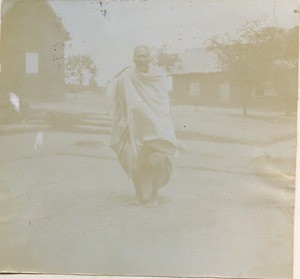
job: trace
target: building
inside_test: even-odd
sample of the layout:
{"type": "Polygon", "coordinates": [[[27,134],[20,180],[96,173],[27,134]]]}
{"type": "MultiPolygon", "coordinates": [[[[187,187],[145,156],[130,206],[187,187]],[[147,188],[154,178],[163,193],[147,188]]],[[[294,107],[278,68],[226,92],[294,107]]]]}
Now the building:
{"type": "Polygon", "coordinates": [[[203,105],[228,105],[230,102],[230,85],[225,74],[218,65],[216,56],[211,52],[209,52],[202,48],[198,48],[196,49],[189,49],[184,51],[180,56],[181,63],[180,68],[172,72],[173,84],[173,97],[176,103],[184,104],[203,105]]]}
{"type": "Polygon", "coordinates": [[[1,86],[0,93],[14,92],[23,99],[41,99],[50,100],[63,98],[65,91],[65,42],[71,39],[58,16],[57,16],[47,0],[24,0],[20,1],[12,0],[4,0],[2,6],[1,34],[0,57],[1,71],[0,78],[1,86]]]}
{"type": "MultiPolygon", "coordinates": [[[[178,104],[185,104],[211,106],[242,106],[244,96],[245,88],[238,87],[230,82],[227,73],[222,70],[218,63],[218,60],[215,54],[203,48],[187,49],[180,55],[181,67],[172,72],[173,84],[172,93],[173,101],[178,104]]],[[[251,93],[248,102],[249,107],[273,108],[279,106],[280,101],[273,81],[269,81],[262,84],[257,84],[251,93]]]]}

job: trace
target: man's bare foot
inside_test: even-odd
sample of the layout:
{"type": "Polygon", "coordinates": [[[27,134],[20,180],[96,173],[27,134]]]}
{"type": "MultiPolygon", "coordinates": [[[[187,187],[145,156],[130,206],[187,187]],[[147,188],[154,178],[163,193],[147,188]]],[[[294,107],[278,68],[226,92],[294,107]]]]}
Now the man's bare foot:
{"type": "Polygon", "coordinates": [[[131,202],[131,204],[135,206],[139,206],[141,203],[141,202],[140,198],[136,195],[135,195],[131,202]]]}
{"type": "Polygon", "coordinates": [[[146,204],[146,207],[149,208],[154,208],[158,207],[158,199],[156,196],[155,198],[151,198],[146,204]]]}

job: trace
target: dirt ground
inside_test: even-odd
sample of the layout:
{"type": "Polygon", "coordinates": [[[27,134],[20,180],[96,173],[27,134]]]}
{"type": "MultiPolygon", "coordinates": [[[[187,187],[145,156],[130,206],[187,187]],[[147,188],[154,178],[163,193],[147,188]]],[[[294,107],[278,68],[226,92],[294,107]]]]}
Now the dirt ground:
{"type": "Polygon", "coordinates": [[[295,132],[295,119],[276,114],[272,115],[256,112],[247,118],[242,117],[239,111],[234,110],[201,108],[197,110],[179,107],[171,109],[176,129],[181,132],[178,138],[179,156],[174,161],[174,172],[169,184],[160,190],[159,208],[136,207],[130,204],[133,187],[118,163],[115,155],[109,145],[109,135],[44,131],[43,148],[35,149],[36,132],[0,136],[0,223],[0,265],[0,270],[55,273],[87,273],[123,275],[190,276],[223,276],[261,278],[292,278],[294,173],[296,149],[295,132]]]}

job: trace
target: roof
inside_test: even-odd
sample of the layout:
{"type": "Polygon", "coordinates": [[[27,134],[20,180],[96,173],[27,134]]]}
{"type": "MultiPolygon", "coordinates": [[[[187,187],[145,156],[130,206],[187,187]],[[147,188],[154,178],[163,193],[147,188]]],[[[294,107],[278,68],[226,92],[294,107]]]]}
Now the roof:
{"type": "Polygon", "coordinates": [[[172,72],[173,75],[195,73],[214,73],[221,72],[222,70],[219,66],[217,57],[214,53],[209,51],[204,48],[195,48],[193,49],[188,49],[179,55],[179,57],[181,60],[180,65],[181,67],[177,69],[172,72]]]}
{"type": "MultiPolygon", "coordinates": [[[[71,38],[68,32],[65,28],[61,20],[51,6],[48,0],[37,0],[39,1],[33,0],[25,1],[28,3],[33,2],[31,3],[43,2],[45,3],[47,8],[49,8],[50,12],[52,13],[62,32],[65,33],[67,41],[68,40],[72,39],[71,38]]],[[[4,0],[2,3],[1,7],[2,19],[4,18],[16,3],[20,2],[20,0],[4,0]]],[[[25,0],[21,0],[23,1],[25,0]]]]}
{"type": "Polygon", "coordinates": [[[1,9],[2,15],[3,17],[5,13],[11,8],[14,3],[14,1],[9,1],[5,0],[2,2],[1,9]]]}

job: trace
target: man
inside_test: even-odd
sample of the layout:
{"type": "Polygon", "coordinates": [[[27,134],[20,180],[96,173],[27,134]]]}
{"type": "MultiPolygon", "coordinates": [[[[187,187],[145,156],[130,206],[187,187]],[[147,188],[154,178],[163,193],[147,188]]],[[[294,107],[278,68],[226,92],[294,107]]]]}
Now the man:
{"type": "Polygon", "coordinates": [[[149,65],[151,61],[150,50],[147,46],[142,45],[135,48],[133,57],[134,67],[127,67],[113,79],[108,89],[108,94],[114,96],[115,108],[112,130],[111,144],[117,155],[121,165],[134,184],[136,194],[132,203],[138,206],[141,202],[145,202],[148,207],[156,207],[158,204],[158,189],[167,184],[171,176],[172,168],[170,157],[176,155],[177,149],[175,133],[169,112],[169,100],[164,80],[160,74],[153,73],[149,65]]]}

